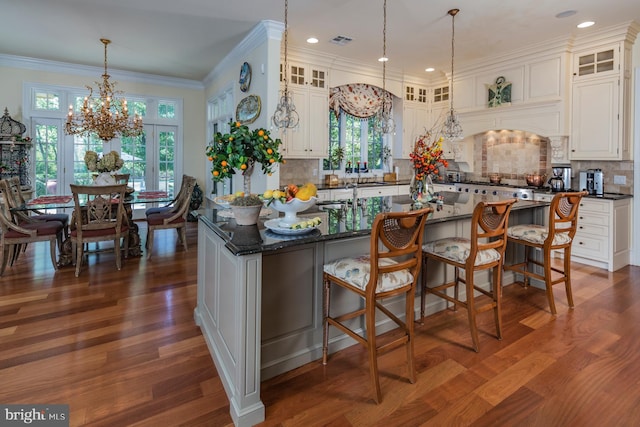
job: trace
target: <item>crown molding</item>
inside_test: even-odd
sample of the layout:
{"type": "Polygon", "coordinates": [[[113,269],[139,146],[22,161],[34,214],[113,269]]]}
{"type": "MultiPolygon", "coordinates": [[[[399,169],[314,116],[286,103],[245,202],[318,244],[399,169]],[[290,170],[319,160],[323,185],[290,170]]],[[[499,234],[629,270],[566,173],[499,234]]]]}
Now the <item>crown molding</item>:
{"type": "MultiPolygon", "coordinates": [[[[15,68],[50,72],[91,77],[95,77],[100,75],[104,72],[104,68],[69,63],[2,54],[0,54],[0,66],[15,68]]],[[[181,88],[196,90],[203,90],[204,86],[202,82],[193,80],[170,77],[112,69],[110,67],[109,72],[110,76],[119,81],[123,81],[181,88]]]]}
{"type": "Polygon", "coordinates": [[[271,39],[280,42],[282,38],[284,27],[283,23],[271,20],[263,20],[258,23],[247,35],[244,39],[233,48],[216,66],[203,80],[203,84],[207,86],[210,84],[226,70],[234,67],[236,63],[241,62],[247,53],[257,48],[267,40],[271,39]]]}

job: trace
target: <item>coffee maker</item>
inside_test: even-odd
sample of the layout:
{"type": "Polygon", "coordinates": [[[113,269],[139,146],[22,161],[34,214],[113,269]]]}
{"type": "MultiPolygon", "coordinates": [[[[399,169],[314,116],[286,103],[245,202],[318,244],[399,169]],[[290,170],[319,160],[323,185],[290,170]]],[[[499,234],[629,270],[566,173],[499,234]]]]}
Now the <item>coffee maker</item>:
{"type": "Polygon", "coordinates": [[[601,169],[589,169],[585,171],[580,171],[580,190],[586,190],[590,195],[601,196],[603,195],[603,173],[601,169]]]}
{"type": "Polygon", "coordinates": [[[570,165],[556,165],[552,167],[552,176],[548,182],[553,192],[568,191],[572,190],[572,171],[570,165]]]}

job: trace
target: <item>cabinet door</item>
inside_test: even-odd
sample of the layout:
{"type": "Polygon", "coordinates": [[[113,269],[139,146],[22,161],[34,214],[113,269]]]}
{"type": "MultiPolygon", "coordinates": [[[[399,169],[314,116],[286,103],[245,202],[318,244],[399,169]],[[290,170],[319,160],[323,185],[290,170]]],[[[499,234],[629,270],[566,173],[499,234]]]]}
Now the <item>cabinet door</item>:
{"type": "Polygon", "coordinates": [[[288,87],[292,96],[294,105],[299,116],[299,120],[298,125],[293,128],[284,130],[283,139],[285,147],[283,151],[285,157],[294,158],[302,158],[307,156],[309,120],[308,111],[308,92],[304,89],[288,87]]]}
{"type": "Polygon", "coordinates": [[[311,158],[326,158],[328,154],[329,127],[328,120],[329,111],[328,102],[328,95],[326,91],[309,91],[308,96],[308,127],[309,131],[308,138],[308,144],[306,153],[306,157],[311,158]]]}
{"type": "Polygon", "coordinates": [[[620,158],[619,149],[619,93],[618,78],[611,79],[586,81],[573,84],[571,149],[570,156],[571,160],[593,160],[600,159],[615,160],[620,158]]]}

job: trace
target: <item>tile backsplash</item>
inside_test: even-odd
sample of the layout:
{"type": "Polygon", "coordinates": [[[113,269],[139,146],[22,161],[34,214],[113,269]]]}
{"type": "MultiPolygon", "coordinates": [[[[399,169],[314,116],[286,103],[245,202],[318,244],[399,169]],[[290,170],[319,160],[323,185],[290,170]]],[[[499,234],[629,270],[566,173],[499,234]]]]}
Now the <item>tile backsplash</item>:
{"type": "MultiPolygon", "coordinates": [[[[546,173],[547,177],[552,177],[549,139],[530,133],[517,131],[502,131],[480,134],[466,140],[474,145],[473,150],[472,172],[466,174],[467,180],[488,181],[489,173],[499,173],[503,178],[502,183],[520,186],[526,185],[526,174],[534,172],[546,173]]],[[[579,171],[598,168],[603,170],[605,192],[612,193],[633,194],[633,161],[571,161],[574,187],[577,190],[579,179],[579,171]],[[616,182],[624,180],[625,184],[613,183],[617,176],[616,182]]],[[[323,177],[318,173],[320,162],[314,159],[289,159],[286,164],[280,166],[280,184],[312,182],[321,184],[323,177]]],[[[408,180],[412,177],[411,160],[394,159],[394,166],[399,168],[398,180],[408,180]]]]}

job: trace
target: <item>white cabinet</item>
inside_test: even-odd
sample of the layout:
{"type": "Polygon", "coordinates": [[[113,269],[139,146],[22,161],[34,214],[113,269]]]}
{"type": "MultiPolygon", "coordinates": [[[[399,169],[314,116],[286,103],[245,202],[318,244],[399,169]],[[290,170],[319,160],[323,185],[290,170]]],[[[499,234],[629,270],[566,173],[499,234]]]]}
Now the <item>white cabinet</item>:
{"type": "Polygon", "coordinates": [[[574,62],[572,94],[571,134],[569,156],[571,160],[630,160],[631,156],[629,129],[630,121],[630,77],[631,49],[626,42],[620,42],[612,45],[608,45],[581,51],[574,53],[574,62]]]}
{"type": "Polygon", "coordinates": [[[393,154],[394,158],[410,159],[409,155],[413,150],[417,138],[431,128],[429,117],[429,106],[428,91],[426,88],[413,85],[405,85],[405,92],[402,104],[402,128],[400,141],[396,140],[393,154]]]}
{"type": "MultiPolygon", "coordinates": [[[[282,155],[286,158],[327,158],[328,150],[329,126],[328,118],[329,112],[329,96],[326,70],[314,66],[297,64],[290,64],[288,76],[289,82],[288,88],[292,95],[294,104],[299,116],[299,122],[296,127],[281,131],[280,137],[283,141],[282,155]]],[[[281,72],[281,81],[283,77],[281,72]]]]}
{"type": "Polygon", "coordinates": [[[591,198],[582,198],[578,213],[578,229],[572,245],[572,260],[599,266],[610,271],[614,271],[629,264],[631,244],[631,199],[610,200],[591,198]]]}

